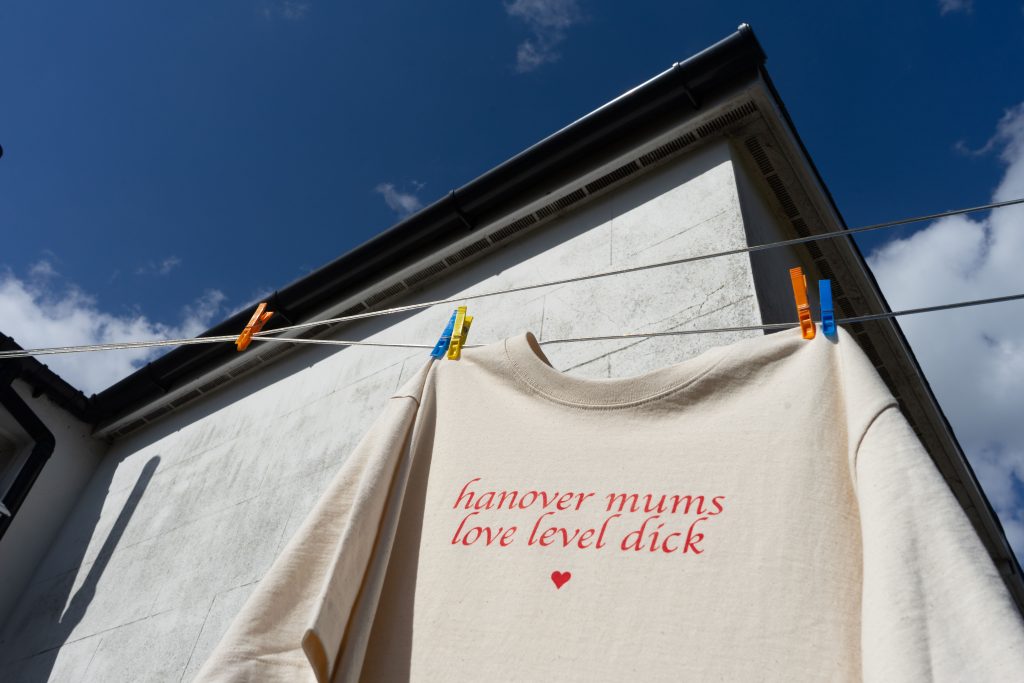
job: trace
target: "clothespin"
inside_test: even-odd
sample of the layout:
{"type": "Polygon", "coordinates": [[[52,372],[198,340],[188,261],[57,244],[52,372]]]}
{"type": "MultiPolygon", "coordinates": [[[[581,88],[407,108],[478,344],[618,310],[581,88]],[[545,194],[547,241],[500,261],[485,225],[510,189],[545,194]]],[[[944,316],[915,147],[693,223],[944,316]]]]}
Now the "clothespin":
{"type": "Polygon", "coordinates": [[[266,311],[267,303],[262,301],[257,307],[251,319],[236,341],[237,350],[240,352],[245,350],[251,342],[253,334],[260,331],[268,320],[273,316],[273,312],[266,311]]]}
{"type": "Polygon", "coordinates": [[[836,326],[833,305],[831,284],[830,279],[819,280],[819,298],[821,313],[821,322],[823,333],[830,338],[836,336],[836,326]]]}
{"type": "Polygon", "coordinates": [[[453,311],[451,316],[438,341],[430,355],[434,358],[439,359],[443,359],[450,345],[455,322],[457,315],[457,311],[453,311]]]}
{"type": "Polygon", "coordinates": [[[789,270],[800,325],[804,339],[813,339],[816,334],[816,328],[811,316],[810,308],[807,297],[807,285],[806,278],[801,267],[796,267],[789,270]]]}
{"type": "Polygon", "coordinates": [[[472,322],[473,322],[474,316],[466,315],[465,317],[463,329],[460,339],[460,354],[461,352],[461,348],[464,348],[472,322]]]}
{"type": "Polygon", "coordinates": [[[461,306],[457,308],[455,320],[451,338],[451,344],[448,349],[447,355],[448,359],[455,360],[460,359],[462,346],[468,334],[469,324],[472,320],[472,316],[466,316],[467,306],[461,306]]]}

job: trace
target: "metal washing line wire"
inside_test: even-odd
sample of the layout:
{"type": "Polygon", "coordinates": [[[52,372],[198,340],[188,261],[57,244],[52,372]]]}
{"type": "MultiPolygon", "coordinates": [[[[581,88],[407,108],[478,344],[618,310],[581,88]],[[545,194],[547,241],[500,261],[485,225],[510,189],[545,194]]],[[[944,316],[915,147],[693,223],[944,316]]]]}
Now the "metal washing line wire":
{"type": "MultiPolygon", "coordinates": [[[[1024,204],[1024,198],[1009,200],[803,237],[619,269],[526,285],[497,291],[466,295],[292,325],[255,333],[252,341],[262,341],[347,346],[362,346],[433,349],[434,344],[394,343],[276,337],[285,332],[428,308],[432,307],[605,277],[734,255],[745,254],[885,229],[952,216],[1024,204]]],[[[6,351],[0,351],[0,359],[82,352],[233,342],[237,339],[237,335],[55,347],[6,351]]],[[[799,326],[795,323],[777,323],[734,327],[646,332],[543,340],[539,343],[546,344],[761,330],[784,329],[799,326]]],[[[1024,293],[837,319],[836,324],[847,324],[886,319],[909,315],[1005,302],[1024,299],[1024,293]]],[[[483,344],[468,344],[465,348],[479,347],[483,344]]]]}

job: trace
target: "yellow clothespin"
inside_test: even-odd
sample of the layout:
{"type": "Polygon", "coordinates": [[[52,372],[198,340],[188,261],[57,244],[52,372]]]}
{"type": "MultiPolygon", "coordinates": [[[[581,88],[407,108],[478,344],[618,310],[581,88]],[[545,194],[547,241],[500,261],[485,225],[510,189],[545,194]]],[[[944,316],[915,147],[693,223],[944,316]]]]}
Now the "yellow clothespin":
{"type": "Polygon", "coordinates": [[[455,360],[460,359],[462,347],[465,343],[473,317],[466,315],[467,306],[459,306],[457,310],[451,338],[451,343],[448,349],[447,355],[448,359],[455,360]]]}
{"type": "Polygon", "coordinates": [[[273,312],[266,311],[267,303],[262,301],[257,307],[255,312],[251,319],[235,342],[238,352],[244,351],[250,345],[253,334],[260,331],[268,320],[273,316],[273,312]]]}
{"type": "Polygon", "coordinates": [[[803,338],[808,339],[813,339],[816,334],[816,328],[812,318],[807,296],[807,281],[801,267],[790,268],[790,274],[798,316],[803,338]]]}

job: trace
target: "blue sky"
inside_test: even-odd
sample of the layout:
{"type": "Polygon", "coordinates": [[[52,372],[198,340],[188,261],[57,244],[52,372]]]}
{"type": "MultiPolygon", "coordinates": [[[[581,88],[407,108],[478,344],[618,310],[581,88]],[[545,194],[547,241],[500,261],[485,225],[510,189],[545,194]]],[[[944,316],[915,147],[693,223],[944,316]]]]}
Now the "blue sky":
{"type": "MultiPolygon", "coordinates": [[[[0,227],[0,328],[27,347],[196,334],[229,314],[300,277],[605,102],[729,34],[743,21],[752,24],[768,55],[768,69],[838,206],[851,226],[1024,195],[1024,3],[977,0],[837,3],[683,2],[564,0],[332,3],[321,0],[229,0],[221,3],[109,2],[99,4],[13,0],[0,5],[0,77],[4,105],[0,110],[0,227]]],[[[905,323],[914,348],[1018,549],[1024,548],[1024,434],[1012,406],[1024,404],[1024,325],[1007,324],[1007,309],[905,323]]],[[[1024,255],[1021,211],[868,236],[861,242],[893,307],[1024,291],[1016,261],[1024,255]]],[[[92,354],[110,359],[48,358],[48,364],[89,393],[110,384],[144,359],[142,354],[92,354]]]]}

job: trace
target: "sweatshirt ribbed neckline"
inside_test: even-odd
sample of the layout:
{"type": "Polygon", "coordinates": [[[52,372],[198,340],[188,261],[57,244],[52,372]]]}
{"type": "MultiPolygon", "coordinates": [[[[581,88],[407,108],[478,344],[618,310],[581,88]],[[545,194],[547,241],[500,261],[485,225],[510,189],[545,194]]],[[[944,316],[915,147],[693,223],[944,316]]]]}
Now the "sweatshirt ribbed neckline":
{"type": "Polygon", "coordinates": [[[540,347],[535,336],[528,332],[507,338],[504,344],[506,356],[516,378],[538,393],[556,402],[585,407],[610,408],[631,406],[651,401],[689,386],[699,380],[729,355],[731,346],[716,347],[687,360],[637,376],[622,378],[587,378],[566,374],[552,367],[540,347]]]}

